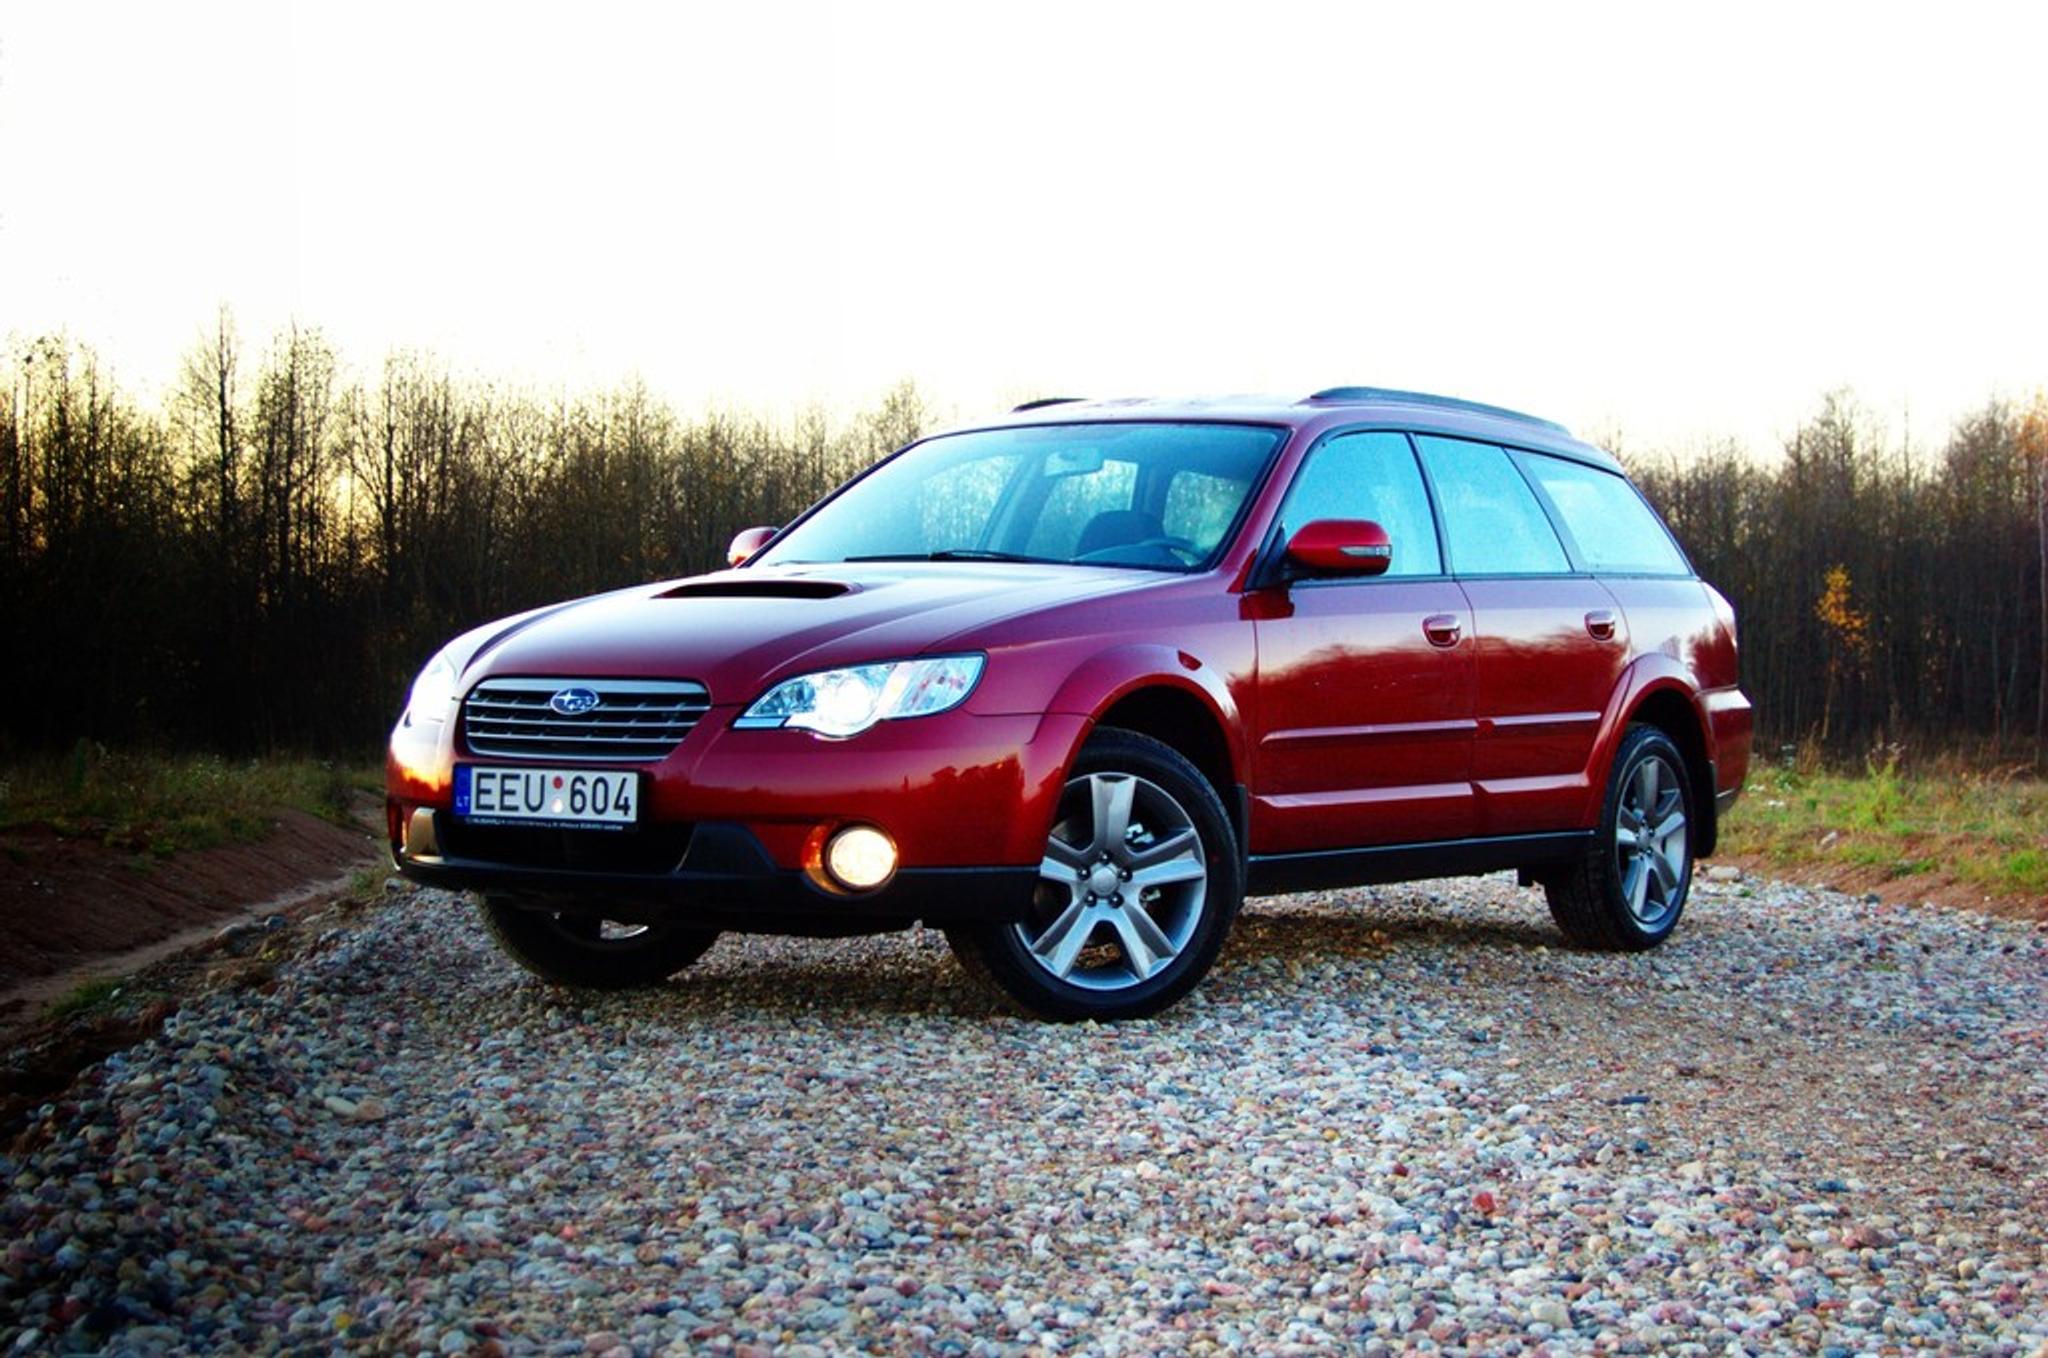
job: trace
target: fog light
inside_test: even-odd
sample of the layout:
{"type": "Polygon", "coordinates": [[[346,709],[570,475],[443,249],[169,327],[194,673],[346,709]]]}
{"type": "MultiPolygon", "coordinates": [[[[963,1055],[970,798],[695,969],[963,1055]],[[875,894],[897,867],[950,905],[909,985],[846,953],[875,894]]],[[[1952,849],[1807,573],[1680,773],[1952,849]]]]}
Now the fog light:
{"type": "Polygon", "coordinates": [[[439,857],[439,851],[434,813],[431,808],[422,807],[413,810],[406,824],[404,850],[406,857],[415,859],[439,857]]]}
{"type": "Polygon", "coordinates": [[[833,881],[850,890],[861,891],[872,890],[887,882],[894,872],[897,861],[896,847],[885,833],[871,826],[856,825],[840,830],[828,842],[823,864],[833,881]]]}

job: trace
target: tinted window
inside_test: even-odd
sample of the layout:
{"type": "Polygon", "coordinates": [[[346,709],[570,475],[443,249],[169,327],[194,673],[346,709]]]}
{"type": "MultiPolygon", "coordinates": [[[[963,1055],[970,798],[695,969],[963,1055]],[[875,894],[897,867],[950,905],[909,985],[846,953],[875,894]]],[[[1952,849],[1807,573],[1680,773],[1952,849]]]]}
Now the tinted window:
{"type": "Polygon", "coordinates": [[[1622,476],[1578,463],[1541,455],[1521,453],[1516,456],[1554,505],[1587,568],[1597,572],[1660,574],[1689,574],[1685,561],[1654,514],[1622,476]]]}
{"type": "Polygon", "coordinates": [[[1362,433],[1335,437],[1314,450],[1292,484],[1281,515],[1283,539],[1308,522],[1321,519],[1372,520],[1382,525],[1394,547],[1388,576],[1442,574],[1441,558],[1427,493],[1406,436],[1398,433],[1362,433]]]}
{"type": "Polygon", "coordinates": [[[1502,448],[1454,439],[1420,436],[1417,441],[1440,502],[1452,568],[1457,574],[1562,574],[1571,571],[1567,555],[1534,493],[1502,448]]]}

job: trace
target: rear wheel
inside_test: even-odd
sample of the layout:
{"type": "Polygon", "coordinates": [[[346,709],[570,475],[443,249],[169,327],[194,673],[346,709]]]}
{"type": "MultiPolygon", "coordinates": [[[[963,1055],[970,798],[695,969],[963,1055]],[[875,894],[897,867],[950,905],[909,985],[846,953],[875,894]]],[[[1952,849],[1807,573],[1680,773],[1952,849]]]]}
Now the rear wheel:
{"type": "Polygon", "coordinates": [[[948,941],[970,972],[992,981],[1022,1007],[1045,1018],[1122,1020],[1154,1014],[1186,994],[1211,967],[1242,898],[1242,868],[1222,802],[1202,774],[1172,748],[1137,733],[1104,729],[1084,747],[1064,788],[1041,862],[1039,884],[1030,913],[1019,923],[947,930],[948,941]]]}
{"type": "Polygon", "coordinates": [[[659,983],[695,962],[716,940],[719,932],[669,923],[646,924],[607,920],[596,914],[552,911],[504,897],[488,897],[483,904],[484,923],[502,950],[522,967],[548,981],[581,988],[620,989],[659,983]]]}
{"type": "Polygon", "coordinates": [[[1543,882],[1553,917],[1568,939],[1578,946],[1605,950],[1642,951],[1660,944],[1675,928],[1688,896],[1693,859],[1693,813],[1691,783],[1683,754],[1660,729],[1638,724],[1628,730],[1615,757],[1594,845],[1584,858],[1543,882]]]}

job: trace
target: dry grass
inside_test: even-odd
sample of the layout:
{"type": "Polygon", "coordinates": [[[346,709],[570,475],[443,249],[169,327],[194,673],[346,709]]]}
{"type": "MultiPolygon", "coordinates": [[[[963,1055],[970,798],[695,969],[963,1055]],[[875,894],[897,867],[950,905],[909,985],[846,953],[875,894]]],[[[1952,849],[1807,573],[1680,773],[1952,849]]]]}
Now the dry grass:
{"type": "Polygon", "coordinates": [[[1894,752],[1870,758],[1861,772],[1827,771],[1810,760],[1753,768],[1746,794],[1729,817],[1722,838],[1722,851],[1786,869],[1860,869],[1882,878],[1939,877],[2000,897],[2048,898],[2048,783],[2017,767],[1974,770],[1935,763],[1907,770],[1894,752]]]}
{"type": "Polygon", "coordinates": [[[0,768],[0,831],[42,826],[63,837],[84,837],[160,857],[182,850],[261,840],[270,833],[278,810],[292,807],[347,825],[351,800],[382,785],[379,771],[302,758],[232,761],[213,756],[138,754],[82,743],[66,756],[11,760],[0,768]]]}

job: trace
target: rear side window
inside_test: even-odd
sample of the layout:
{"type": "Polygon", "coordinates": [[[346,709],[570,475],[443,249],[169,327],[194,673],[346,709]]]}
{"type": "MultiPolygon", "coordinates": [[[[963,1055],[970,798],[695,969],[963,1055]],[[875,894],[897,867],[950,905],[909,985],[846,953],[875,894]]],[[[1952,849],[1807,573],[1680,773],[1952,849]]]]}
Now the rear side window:
{"type": "Polygon", "coordinates": [[[1459,575],[1512,574],[1569,574],[1571,569],[1566,552],[1542,507],[1526,481],[1500,447],[1456,439],[1420,435],[1416,440],[1440,502],[1452,570],[1459,575]]]}
{"type": "Polygon", "coordinates": [[[1393,545],[1393,557],[1385,576],[1441,575],[1442,562],[1426,489],[1405,434],[1371,432],[1336,436],[1316,449],[1297,475],[1281,513],[1283,541],[1308,522],[1323,519],[1370,520],[1381,524],[1393,545]]]}
{"type": "Polygon", "coordinates": [[[1631,485],[1619,475],[1562,459],[1530,453],[1516,454],[1522,465],[1554,505],[1584,564],[1590,571],[1629,574],[1690,574],[1687,565],[1660,522],[1631,485]]]}

